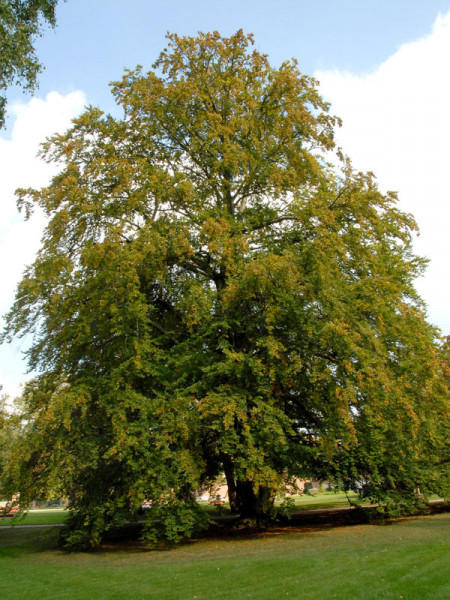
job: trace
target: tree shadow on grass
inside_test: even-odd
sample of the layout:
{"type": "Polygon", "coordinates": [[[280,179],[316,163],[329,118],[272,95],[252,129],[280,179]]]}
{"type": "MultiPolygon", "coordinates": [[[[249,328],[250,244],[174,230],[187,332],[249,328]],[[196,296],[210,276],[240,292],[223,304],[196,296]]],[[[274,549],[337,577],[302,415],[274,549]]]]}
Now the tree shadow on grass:
{"type": "Polygon", "coordinates": [[[20,528],[10,527],[12,528],[2,527],[0,531],[0,557],[10,557],[19,556],[28,553],[36,553],[56,549],[58,544],[59,532],[59,528],[55,527],[43,528],[20,528]]]}
{"type": "MultiPolygon", "coordinates": [[[[224,519],[213,522],[208,530],[175,546],[167,543],[162,543],[152,547],[140,540],[143,524],[131,523],[117,530],[108,533],[105,540],[99,548],[95,550],[96,554],[121,552],[136,553],[170,551],[177,547],[184,547],[197,544],[204,540],[229,542],[296,534],[308,534],[313,532],[329,530],[335,528],[368,523],[367,513],[354,508],[342,510],[326,510],[318,512],[295,512],[290,519],[263,527],[259,527],[247,524],[241,524],[238,520],[224,519]]],[[[25,554],[59,550],[58,543],[60,528],[5,528],[0,529],[0,557],[19,557],[25,554]]],[[[450,512],[450,503],[444,503],[430,507],[430,514],[450,512]]],[[[374,521],[374,525],[385,526],[416,517],[403,517],[381,521],[374,521]]]]}

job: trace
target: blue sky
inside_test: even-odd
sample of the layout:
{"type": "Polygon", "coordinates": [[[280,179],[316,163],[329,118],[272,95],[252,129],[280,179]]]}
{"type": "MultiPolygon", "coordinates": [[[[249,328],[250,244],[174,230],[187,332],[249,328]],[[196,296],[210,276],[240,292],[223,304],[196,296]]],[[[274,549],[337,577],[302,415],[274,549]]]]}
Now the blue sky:
{"type": "MultiPolygon", "coordinates": [[[[269,55],[274,65],[296,56],[304,73],[311,74],[318,69],[337,69],[360,73],[368,72],[392,55],[401,44],[420,37],[430,30],[439,12],[446,13],[450,8],[450,0],[278,0],[185,0],[69,0],[65,2],[60,1],[57,11],[58,26],[55,31],[49,30],[37,43],[38,54],[47,68],[41,77],[39,94],[44,96],[53,89],[65,93],[75,89],[84,90],[90,102],[113,109],[108,91],[108,82],[119,78],[125,67],[132,68],[139,63],[149,69],[165,44],[166,31],[192,36],[198,31],[218,30],[222,35],[228,35],[241,28],[246,32],[254,33],[257,47],[269,55]]],[[[23,98],[19,89],[10,94],[11,100],[23,98]]]]}
{"type": "MultiPolygon", "coordinates": [[[[446,240],[450,216],[447,190],[450,84],[450,0],[319,0],[315,1],[271,0],[186,1],[176,0],[70,0],[59,4],[57,12],[58,26],[55,31],[47,30],[37,44],[37,52],[45,67],[35,99],[25,96],[16,88],[9,92],[10,108],[7,129],[0,134],[0,162],[4,170],[0,179],[0,240],[2,288],[0,292],[0,312],[4,314],[12,300],[15,285],[25,264],[31,262],[39,243],[44,220],[38,215],[34,223],[24,224],[15,211],[14,188],[44,185],[53,171],[34,158],[38,142],[54,131],[63,130],[86,103],[97,105],[107,111],[115,111],[107,83],[120,78],[125,67],[133,68],[140,63],[148,70],[164,46],[166,31],[192,36],[198,31],[216,30],[226,36],[241,28],[255,35],[256,47],[267,54],[274,65],[292,57],[298,58],[301,71],[320,78],[322,94],[331,101],[335,112],[345,120],[337,139],[358,168],[374,170],[382,188],[399,190],[402,208],[416,216],[422,231],[416,245],[417,251],[431,259],[429,273],[417,286],[429,305],[429,319],[450,334],[450,269],[450,245],[446,240]]],[[[24,378],[24,365],[17,345],[0,348],[0,382],[13,395],[24,378]]]]}

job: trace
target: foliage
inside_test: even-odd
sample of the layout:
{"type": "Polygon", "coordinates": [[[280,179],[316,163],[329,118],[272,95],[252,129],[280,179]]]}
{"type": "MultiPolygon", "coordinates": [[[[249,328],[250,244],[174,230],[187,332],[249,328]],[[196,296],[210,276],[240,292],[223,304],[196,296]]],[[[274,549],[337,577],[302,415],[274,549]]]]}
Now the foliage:
{"type": "Polygon", "coordinates": [[[150,507],[143,536],[143,540],[154,545],[160,540],[170,543],[177,543],[186,538],[192,537],[194,533],[201,531],[209,525],[209,517],[192,496],[189,502],[184,502],[175,497],[169,497],[166,502],[156,504],[155,507],[150,507]]]}
{"type": "Polygon", "coordinates": [[[37,82],[37,77],[42,68],[35,54],[34,43],[36,37],[42,35],[42,29],[45,23],[55,27],[55,10],[58,0],[0,0],[0,95],[0,128],[4,125],[6,98],[4,94],[8,87],[15,84],[19,84],[27,90],[31,91],[35,89],[37,82]]]}
{"type": "Polygon", "coordinates": [[[17,430],[14,416],[10,414],[6,407],[8,399],[8,396],[0,393],[0,498],[4,495],[3,484],[3,474],[9,461],[11,451],[17,437],[17,430]]]}
{"type": "Polygon", "coordinates": [[[7,447],[7,443],[5,427],[7,420],[7,416],[4,409],[4,398],[0,396],[0,495],[1,493],[1,477],[6,463],[5,456],[5,451],[7,447]]]}
{"type": "Polygon", "coordinates": [[[276,492],[291,478],[316,475],[380,500],[414,497],[441,489],[444,429],[448,424],[448,390],[436,331],[424,319],[424,307],[412,284],[426,263],[412,253],[413,218],[397,209],[395,193],[381,194],[372,174],[357,173],[339,151],[337,168],[325,162],[334,148],[333,131],[338,122],[317,92],[316,81],[300,73],[294,60],[273,69],[265,55],[251,49],[252,37],[239,32],[227,39],[215,33],[183,38],[172,35],[150,74],[129,70],[112,90],[125,115],[118,120],[91,106],[64,135],[57,135],[44,145],[43,156],[62,167],[47,189],[19,191],[19,203],[29,217],[35,202],[50,216],[41,250],[20,284],[4,338],[34,334],[28,357],[30,368],[40,372],[24,393],[23,433],[10,470],[10,482],[18,487],[24,500],[49,489],[71,498],[71,534],[94,546],[111,523],[136,513],[143,499],[151,500],[153,511],[170,511],[170,530],[175,532],[191,509],[194,492],[225,473],[233,511],[260,520],[271,514],[276,492]]]}

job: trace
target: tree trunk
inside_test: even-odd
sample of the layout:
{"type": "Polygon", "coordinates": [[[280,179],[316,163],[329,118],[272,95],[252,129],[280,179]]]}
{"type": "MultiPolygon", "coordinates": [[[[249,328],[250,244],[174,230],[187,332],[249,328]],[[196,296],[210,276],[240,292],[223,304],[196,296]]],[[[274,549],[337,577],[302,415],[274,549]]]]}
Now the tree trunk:
{"type": "Polygon", "coordinates": [[[252,481],[238,481],[236,484],[236,491],[238,510],[242,518],[256,520],[257,525],[263,524],[268,519],[273,503],[271,499],[271,492],[268,487],[260,486],[255,494],[255,492],[252,481]]]}
{"type": "Polygon", "coordinates": [[[242,519],[248,519],[255,520],[257,525],[261,525],[266,522],[270,514],[273,503],[271,491],[269,487],[260,486],[257,493],[255,493],[252,481],[236,481],[234,477],[233,469],[231,464],[224,464],[224,470],[227,482],[229,499],[231,512],[240,515],[242,519]]]}
{"type": "Polygon", "coordinates": [[[231,513],[236,514],[240,513],[237,498],[237,494],[236,483],[234,477],[233,467],[229,459],[224,459],[223,462],[224,471],[227,483],[228,491],[228,496],[230,505],[231,513]]]}

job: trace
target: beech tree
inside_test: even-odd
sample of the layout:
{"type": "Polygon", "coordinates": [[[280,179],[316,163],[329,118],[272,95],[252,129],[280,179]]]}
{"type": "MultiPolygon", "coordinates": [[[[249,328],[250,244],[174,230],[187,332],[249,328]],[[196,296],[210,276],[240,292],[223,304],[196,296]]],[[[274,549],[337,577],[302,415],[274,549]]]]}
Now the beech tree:
{"type": "Polygon", "coordinates": [[[6,100],[4,94],[9,86],[19,84],[27,90],[32,91],[36,88],[38,75],[41,71],[42,67],[35,53],[34,44],[35,39],[42,34],[42,28],[46,23],[52,27],[56,25],[55,10],[58,0],[0,0],[0,94],[0,128],[4,125],[6,100]]]}
{"type": "Polygon", "coordinates": [[[332,133],[339,123],[318,93],[316,80],[301,74],[294,60],[272,68],[266,55],[252,49],[253,37],[240,31],[226,39],[215,32],[182,38],[173,34],[151,72],[129,71],[111,87],[124,116],[116,119],[91,106],[65,134],[55,136],[44,145],[43,157],[60,165],[60,172],[45,189],[19,191],[19,205],[29,216],[35,203],[50,217],[38,256],[20,283],[4,337],[34,335],[27,361],[39,375],[26,387],[23,398],[23,431],[10,466],[10,484],[20,491],[22,503],[47,490],[70,498],[71,519],[65,534],[68,547],[98,545],[105,531],[136,512],[144,498],[151,501],[145,537],[177,540],[205,524],[194,493],[223,473],[227,479],[231,508],[245,518],[264,519],[271,515],[275,496],[294,477],[325,477],[387,507],[411,506],[429,493],[445,489],[441,466],[448,415],[448,391],[437,331],[425,320],[424,305],[412,285],[426,263],[412,252],[413,217],[399,211],[395,193],[381,193],[372,174],[357,172],[335,147],[332,133]],[[333,151],[339,167],[327,163],[333,151]]]}

